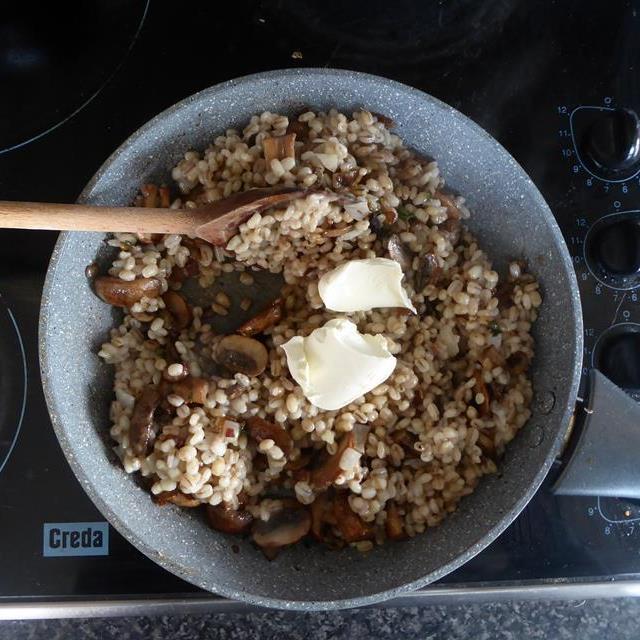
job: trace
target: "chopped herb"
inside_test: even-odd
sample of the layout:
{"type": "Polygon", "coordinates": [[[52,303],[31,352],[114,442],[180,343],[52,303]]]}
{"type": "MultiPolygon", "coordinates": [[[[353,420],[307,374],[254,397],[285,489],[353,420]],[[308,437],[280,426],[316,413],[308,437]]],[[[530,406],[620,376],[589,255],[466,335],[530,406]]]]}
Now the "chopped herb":
{"type": "Polygon", "coordinates": [[[490,329],[493,336],[498,336],[501,332],[500,326],[499,326],[498,322],[494,321],[489,324],[489,329],[490,329]]]}
{"type": "Polygon", "coordinates": [[[399,217],[404,220],[407,221],[413,218],[415,218],[415,214],[414,213],[409,211],[405,208],[399,205],[396,209],[399,217]]]}

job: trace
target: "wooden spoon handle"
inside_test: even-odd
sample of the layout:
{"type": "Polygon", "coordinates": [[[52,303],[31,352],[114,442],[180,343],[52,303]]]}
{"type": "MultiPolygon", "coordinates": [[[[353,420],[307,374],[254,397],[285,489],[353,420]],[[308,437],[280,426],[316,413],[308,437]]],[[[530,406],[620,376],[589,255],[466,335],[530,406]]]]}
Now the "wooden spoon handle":
{"type": "Polygon", "coordinates": [[[197,228],[211,217],[201,210],[128,207],[102,207],[74,204],[58,204],[0,201],[0,228],[116,232],[194,234],[197,228]]]}

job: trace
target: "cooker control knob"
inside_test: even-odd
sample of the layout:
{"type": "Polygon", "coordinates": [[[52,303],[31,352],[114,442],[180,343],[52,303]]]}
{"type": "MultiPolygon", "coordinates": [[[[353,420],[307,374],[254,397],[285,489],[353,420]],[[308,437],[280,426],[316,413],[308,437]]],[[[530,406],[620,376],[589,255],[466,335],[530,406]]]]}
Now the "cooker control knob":
{"type": "Polygon", "coordinates": [[[597,173],[611,178],[622,177],[632,172],[640,163],[640,124],[637,113],[629,109],[616,109],[601,112],[585,132],[584,149],[585,158],[597,173]]]}
{"type": "Polygon", "coordinates": [[[603,225],[596,231],[590,239],[590,251],[597,266],[609,275],[626,277],[635,275],[640,272],[640,221],[624,219],[619,221],[603,225]]]}
{"type": "Polygon", "coordinates": [[[631,390],[640,390],[640,332],[635,325],[617,325],[603,335],[597,347],[595,366],[610,380],[622,389],[631,390]]]}

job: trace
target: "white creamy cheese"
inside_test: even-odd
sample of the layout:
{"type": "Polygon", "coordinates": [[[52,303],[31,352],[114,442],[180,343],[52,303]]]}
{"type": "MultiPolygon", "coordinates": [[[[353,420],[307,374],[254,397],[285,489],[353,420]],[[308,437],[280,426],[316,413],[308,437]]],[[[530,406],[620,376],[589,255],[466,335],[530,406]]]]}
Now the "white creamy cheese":
{"type": "Polygon", "coordinates": [[[393,260],[385,258],[373,258],[347,261],[321,277],[318,285],[320,298],[328,309],[341,312],[367,311],[374,308],[389,307],[403,307],[409,309],[415,313],[416,311],[401,283],[403,275],[400,265],[393,260]]]}
{"type": "Polygon", "coordinates": [[[331,319],[322,327],[315,330],[307,337],[295,336],[281,346],[286,354],[288,367],[293,379],[299,384],[308,400],[317,407],[326,410],[335,410],[340,409],[385,381],[392,373],[396,365],[396,358],[388,351],[384,337],[359,333],[355,324],[346,319],[331,319]]]}

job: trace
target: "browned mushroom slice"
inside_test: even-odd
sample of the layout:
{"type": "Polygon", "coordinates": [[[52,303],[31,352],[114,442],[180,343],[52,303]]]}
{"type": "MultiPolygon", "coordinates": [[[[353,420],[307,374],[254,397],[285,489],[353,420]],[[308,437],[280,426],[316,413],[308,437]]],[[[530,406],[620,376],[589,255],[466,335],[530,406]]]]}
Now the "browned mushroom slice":
{"type": "Polygon", "coordinates": [[[459,218],[449,218],[439,226],[438,229],[443,236],[448,239],[453,246],[457,245],[460,239],[462,231],[462,226],[459,218]]]}
{"type": "Polygon", "coordinates": [[[169,290],[162,297],[167,309],[173,318],[173,327],[180,331],[188,327],[191,323],[193,319],[193,314],[190,306],[182,295],[174,291],[169,290]]]}
{"type": "Polygon", "coordinates": [[[442,206],[446,207],[448,216],[450,218],[457,219],[461,219],[461,214],[459,209],[455,202],[454,197],[437,191],[434,195],[440,202],[442,206]]]}
{"type": "Polygon", "coordinates": [[[158,191],[160,201],[158,205],[162,208],[169,208],[171,203],[170,189],[165,186],[161,186],[158,191]]]}
{"type": "Polygon", "coordinates": [[[154,422],[154,414],[160,403],[162,398],[160,390],[156,387],[146,387],[136,401],[130,421],[129,439],[133,451],[136,456],[145,456],[149,454],[153,445],[157,432],[154,422]]]}
{"type": "Polygon", "coordinates": [[[300,455],[294,460],[289,460],[285,466],[285,470],[292,472],[292,476],[294,477],[296,482],[301,478],[297,478],[298,472],[302,471],[306,471],[308,475],[307,467],[311,461],[312,457],[310,451],[302,451],[300,455]]]}
{"type": "Polygon", "coordinates": [[[374,529],[373,525],[362,520],[351,508],[348,501],[348,496],[346,491],[342,491],[336,494],[333,503],[333,511],[337,529],[344,540],[349,543],[372,539],[374,536],[374,529]]]}
{"type": "Polygon", "coordinates": [[[148,208],[153,208],[158,206],[158,186],[152,183],[148,183],[143,185],[140,190],[143,199],[142,202],[142,206],[148,208]]]}
{"type": "Polygon", "coordinates": [[[386,513],[387,515],[385,523],[385,530],[387,537],[392,540],[399,540],[407,537],[404,528],[404,524],[395,501],[389,501],[386,506],[386,513]]]}
{"type": "Polygon", "coordinates": [[[480,430],[478,439],[477,444],[485,455],[489,458],[495,461],[497,457],[496,454],[497,453],[495,443],[492,435],[489,435],[486,430],[480,430]]]}
{"type": "Polygon", "coordinates": [[[249,512],[243,509],[232,509],[222,504],[214,506],[207,504],[206,511],[208,522],[212,529],[230,534],[241,534],[247,532],[252,524],[253,518],[249,512]]]}
{"type": "Polygon", "coordinates": [[[189,376],[184,379],[173,383],[171,388],[173,393],[179,396],[188,404],[198,404],[203,405],[206,401],[207,396],[209,389],[209,382],[205,379],[192,376],[189,376]]]}
{"type": "Polygon", "coordinates": [[[405,458],[414,458],[419,457],[419,454],[415,448],[414,445],[418,437],[405,429],[401,429],[390,434],[390,437],[393,442],[401,447],[405,453],[405,458]]]}
{"type": "Polygon", "coordinates": [[[499,307],[502,308],[513,305],[513,296],[515,283],[501,278],[495,290],[494,296],[498,299],[499,307]]]}
{"type": "Polygon", "coordinates": [[[484,380],[482,373],[479,369],[474,372],[475,384],[473,388],[474,394],[474,403],[476,400],[476,394],[482,394],[482,402],[479,404],[478,409],[481,417],[487,416],[490,412],[490,399],[491,401],[489,390],[484,380]]]}
{"type": "Polygon", "coordinates": [[[422,292],[425,286],[432,284],[432,285],[436,285],[441,281],[444,274],[443,269],[439,266],[438,261],[435,255],[431,253],[420,255],[418,268],[415,274],[415,288],[417,292],[422,292]]]}
{"type": "Polygon", "coordinates": [[[286,135],[273,137],[268,137],[263,140],[264,157],[268,167],[272,159],[281,160],[285,158],[295,158],[295,145],[296,133],[287,133],[286,135]]]}
{"type": "Polygon", "coordinates": [[[162,492],[152,497],[153,501],[158,505],[163,506],[170,503],[183,508],[195,508],[201,506],[202,503],[197,499],[189,496],[175,489],[174,491],[162,492]]]}
{"type": "Polygon", "coordinates": [[[292,134],[296,135],[298,141],[306,142],[309,132],[309,126],[307,122],[302,122],[296,118],[292,118],[289,122],[288,126],[286,130],[286,134],[292,134]]]}
{"type": "Polygon", "coordinates": [[[353,428],[352,432],[353,436],[353,443],[351,446],[357,451],[362,454],[365,452],[365,449],[369,432],[370,432],[371,426],[366,424],[356,423],[353,428]]]}
{"type": "Polygon", "coordinates": [[[268,360],[268,354],[264,345],[255,339],[244,336],[236,335],[230,335],[224,337],[218,344],[216,351],[216,361],[233,373],[242,373],[251,377],[260,375],[265,370],[268,360]]]}
{"type": "Polygon", "coordinates": [[[237,333],[247,337],[263,332],[280,321],[283,315],[282,311],[283,303],[282,299],[276,299],[271,305],[254,317],[246,322],[238,328],[237,333]]]}
{"type": "Polygon", "coordinates": [[[336,525],[335,520],[333,517],[332,504],[327,492],[319,494],[310,506],[312,523],[311,528],[311,533],[318,541],[322,541],[324,537],[324,531],[327,525],[336,525]]]}
{"type": "Polygon", "coordinates": [[[251,217],[254,213],[259,212],[271,207],[285,205],[294,200],[305,196],[307,191],[295,188],[283,187],[252,189],[236,193],[228,197],[206,205],[206,214],[211,220],[197,227],[196,233],[199,237],[219,246],[225,245],[237,231],[239,226],[251,217]]]}
{"type": "Polygon", "coordinates": [[[385,220],[386,225],[392,225],[397,221],[398,217],[398,213],[396,209],[392,207],[387,207],[382,210],[385,220]]]}
{"type": "Polygon", "coordinates": [[[252,536],[255,543],[265,549],[278,549],[295,543],[308,534],[311,526],[311,518],[309,512],[303,508],[285,508],[272,514],[268,521],[255,520],[252,527],[252,536]]]}
{"type": "Polygon", "coordinates": [[[114,306],[121,307],[129,307],[140,300],[144,296],[151,298],[157,297],[162,292],[162,285],[159,279],[155,278],[139,278],[132,281],[126,281],[117,277],[105,276],[100,276],[94,280],[94,288],[97,295],[105,302],[114,306]]]}
{"type": "Polygon", "coordinates": [[[168,280],[171,284],[182,283],[188,278],[192,277],[198,274],[200,270],[200,264],[194,259],[189,257],[184,267],[174,266],[168,278],[168,280]]]}
{"type": "Polygon", "coordinates": [[[352,169],[352,170],[341,172],[335,172],[332,176],[332,186],[334,190],[339,191],[343,189],[347,189],[355,184],[358,177],[359,177],[359,173],[357,169],[352,169]]]}
{"type": "Polygon", "coordinates": [[[505,359],[503,355],[494,345],[486,348],[482,353],[482,360],[487,359],[494,366],[503,366],[505,363],[505,359]]]}
{"type": "Polygon", "coordinates": [[[283,451],[287,457],[290,453],[293,446],[293,442],[289,433],[277,425],[267,421],[257,416],[251,416],[246,421],[246,425],[250,436],[258,443],[266,439],[272,439],[278,447],[283,451]]]}
{"type": "Polygon", "coordinates": [[[99,266],[95,262],[91,262],[85,269],[85,276],[91,281],[96,278],[99,272],[99,266]]]}
{"type": "Polygon", "coordinates": [[[376,112],[372,111],[371,114],[373,116],[388,129],[395,128],[395,123],[392,118],[383,114],[376,112]]]}
{"type": "Polygon", "coordinates": [[[410,268],[411,268],[413,257],[412,253],[408,247],[402,242],[397,234],[394,234],[389,237],[387,248],[390,258],[398,263],[401,267],[404,272],[410,268]]]}
{"type": "Polygon", "coordinates": [[[507,358],[506,363],[507,368],[510,373],[516,375],[526,372],[528,370],[530,362],[530,357],[522,351],[516,351],[507,358]]]}
{"type": "Polygon", "coordinates": [[[311,471],[310,478],[310,482],[313,488],[317,490],[326,490],[336,480],[342,471],[340,464],[341,459],[345,451],[349,448],[353,448],[355,443],[353,432],[348,432],[341,440],[337,450],[334,454],[330,456],[319,466],[311,471]]]}

